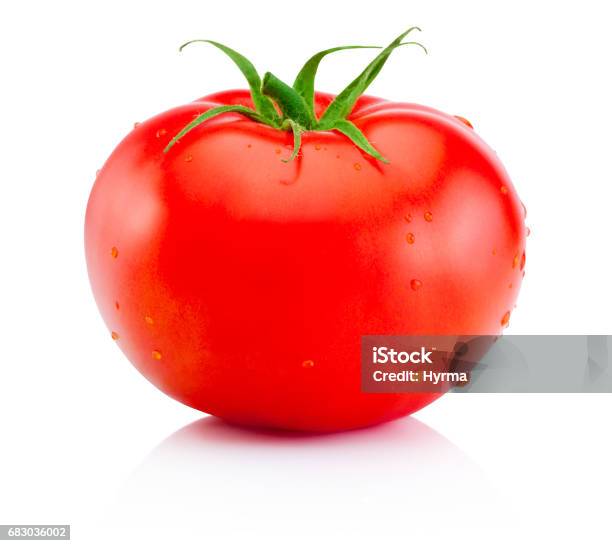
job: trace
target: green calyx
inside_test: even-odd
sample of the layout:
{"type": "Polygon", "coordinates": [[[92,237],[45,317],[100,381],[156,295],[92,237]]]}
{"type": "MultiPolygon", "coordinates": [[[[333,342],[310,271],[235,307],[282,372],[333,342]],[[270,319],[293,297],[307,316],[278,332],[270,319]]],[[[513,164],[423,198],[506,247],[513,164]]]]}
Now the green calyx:
{"type": "Polygon", "coordinates": [[[335,130],[343,134],[365,153],[383,162],[389,163],[367,139],[357,126],[347,119],[359,97],[363,94],[376,77],[393,51],[400,46],[409,45],[417,45],[427,52],[424,46],[417,42],[405,42],[401,41],[411,32],[420,28],[412,27],[399,36],[379,53],[369,65],[340,93],[334,99],[318,120],[314,110],[315,78],[321,60],[327,55],[341,50],[371,48],[382,49],[377,46],[341,46],[321,51],[310,58],[301,69],[291,87],[268,71],[262,80],[251,62],[239,53],[220,43],[209,40],[193,40],[181,46],[180,51],[189,44],[200,42],[211,44],[226,54],[238,67],[248,82],[254,108],[237,105],[226,105],[213,108],[198,116],[173,137],[163,152],[168,152],[180,139],[200,124],[218,115],[228,112],[238,113],[255,121],[283,131],[292,131],[294,139],[294,147],[291,156],[283,161],[288,162],[294,159],[299,153],[302,133],[306,131],[328,131],[335,130]]]}

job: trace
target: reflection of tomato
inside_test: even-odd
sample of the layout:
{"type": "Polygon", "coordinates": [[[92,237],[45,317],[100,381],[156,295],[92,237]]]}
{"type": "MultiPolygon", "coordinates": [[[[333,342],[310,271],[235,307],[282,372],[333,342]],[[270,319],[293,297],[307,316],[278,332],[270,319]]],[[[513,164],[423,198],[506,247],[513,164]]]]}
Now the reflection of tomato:
{"type": "MultiPolygon", "coordinates": [[[[335,430],[368,425],[414,412],[438,396],[431,394],[365,394],[360,390],[360,337],[364,334],[498,333],[507,322],[523,277],[525,230],[520,200],[496,155],[464,122],[429,108],[360,97],[349,118],[390,162],[386,165],[362,152],[342,134],[330,131],[304,132],[300,155],[289,164],[278,160],[291,154],[292,135],[229,112],[198,126],[165,155],[162,151],[172,136],[199,113],[221,104],[252,104],[248,91],[227,91],[169,111],[138,125],[116,149],[99,173],[89,201],[86,220],[86,253],[91,282],[100,310],[117,343],[138,369],[164,392],[186,404],[235,422],[308,430],[335,430]]],[[[317,93],[315,109],[319,116],[333,97],[317,93]]]]}

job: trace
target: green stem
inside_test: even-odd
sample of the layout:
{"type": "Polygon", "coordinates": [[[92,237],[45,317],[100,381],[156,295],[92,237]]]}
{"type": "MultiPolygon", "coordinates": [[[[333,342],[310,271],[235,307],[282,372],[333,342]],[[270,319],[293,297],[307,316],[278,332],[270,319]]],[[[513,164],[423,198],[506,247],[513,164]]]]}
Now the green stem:
{"type": "Polygon", "coordinates": [[[261,90],[263,94],[269,97],[276,102],[283,114],[284,119],[289,119],[301,126],[309,129],[314,125],[314,120],[303,97],[294,89],[269,72],[267,72],[264,76],[261,90]]]}
{"type": "Polygon", "coordinates": [[[357,146],[365,152],[383,163],[388,164],[389,162],[386,158],[381,155],[367,139],[363,133],[351,122],[343,119],[337,121],[333,128],[347,137],[357,146]]]}
{"type": "Polygon", "coordinates": [[[226,54],[241,71],[249,85],[254,109],[239,105],[224,105],[210,109],[185,126],[179,133],[175,135],[165,148],[164,153],[168,152],[180,139],[200,124],[216,116],[229,112],[239,113],[255,121],[283,131],[291,130],[294,138],[294,146],[290,158],[282,161],[288,162],[296,158],[300,150],[302,133],[306,131],[318,131],[335,130],[346,136],[358,147],[372,157],[384,163],[389,162],[368,140],[355,124],[348,119],[357,101],[377,76],[393,51],[399,47],[406,45],[417,45],[425,49],[419,42],[403,42],[404,37],[419,27],[412,27],[400,35],[377,55],[373,61],[341,92],[337,95],[318,120],[314,111],[314,81],[319,64],[326,55],[345,49],[354,49],[373,46],[345,46],[328,49],[320,52],[311,57],[300,71],[292,88],[268,71],[262,81],[253,64],[245,57],[233,49],[212,40],[193,40],[181,46],[181,50],[187,45],[196,42],[204,42],[214,46],[226,54]]]}
{"type": "Polygon", "coordinates": [[[258,113],[251,109],[241,105],[226,105],[213,108],[205,112],[197,117],[183,128],[181,131],[174,136],[164,149],[163,152],[166,153],[185,135],[207,120],[222,114],[230,112],[239,113],[249,118],[262,123],[266,122],[258,113]]]}
{"type": "Polygon", "coordinates": [[[291,129],[293,133],[294,140],[294,144],[293,149],[291,156],[287,159],[282,159],[283,163],[287,163],[291,161],[296,158],[298,154],[301,147],[301,135],[304,129],[291,119],[287,119],[284,124],[284,128],[287,127],[291,129]]]}
{"type": "Polygon", "coordinates": [[[306,104],[313,119],[315,119],[314,99],[315,95],[315,77],[319,67],[320,62],[328,55],[335,52],[352,49],[382,49],[378,46],[368,46],[350,45],[331,48],[318,52],[309,59],[302,68],[296,77],[293,84],[293,88],[303,97],[306,104]]]}
{"type": "Polygon", "coordinates": [[[197,39],[184,43],[179,49],[179,53],[186,47],[194,43],[206,43],[214,46],[227,55],[241,71],[249,86],[253,103],[257,112],[272,122],[278,122],[278,116],[273,105],[267,97],[263,96],[261,89],[261,81],[257,71],[253,64],[245,57],[236,51],[216,41],[204,39],[197,39]]]}

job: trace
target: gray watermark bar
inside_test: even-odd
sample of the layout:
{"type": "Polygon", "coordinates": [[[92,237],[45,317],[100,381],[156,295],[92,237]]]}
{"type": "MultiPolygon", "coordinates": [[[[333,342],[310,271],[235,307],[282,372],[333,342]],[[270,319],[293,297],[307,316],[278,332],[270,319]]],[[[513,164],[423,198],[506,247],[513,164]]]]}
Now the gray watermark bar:
{"type": "Polygon", "coordinates": [[[70,540],[70,525],[0,525],[0,540],[70,540]]]}
{"type": "Polygon", "coordinates": [[[361,350],[362,388],[363,392],[421,392],[512,393],[612,393],[612,336],[602,335],[527,335],[493,336],[433,336],[363,336],[361,350]]]}

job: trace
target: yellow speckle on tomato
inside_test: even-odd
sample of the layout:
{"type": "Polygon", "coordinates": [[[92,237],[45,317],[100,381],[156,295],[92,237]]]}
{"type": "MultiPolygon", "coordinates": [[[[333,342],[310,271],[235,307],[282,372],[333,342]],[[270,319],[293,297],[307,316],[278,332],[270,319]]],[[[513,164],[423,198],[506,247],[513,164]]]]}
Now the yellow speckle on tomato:
{"type": "Polygon", "coordinates": [[[501,323],[502,327],[506,327],[509,325],[510,315],[511,315],[510,311],[507,311],[503,316],[501,320],[501,323]]]}

